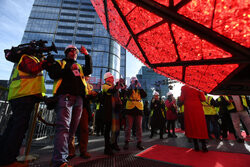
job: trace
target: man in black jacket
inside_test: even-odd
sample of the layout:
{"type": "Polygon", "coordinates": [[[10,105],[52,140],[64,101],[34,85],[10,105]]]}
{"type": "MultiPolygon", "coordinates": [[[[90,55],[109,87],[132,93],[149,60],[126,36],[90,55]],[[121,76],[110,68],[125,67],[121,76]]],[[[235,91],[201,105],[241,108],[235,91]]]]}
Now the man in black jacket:
{"type": "Polygon", "coordinates": [[[50,78],[54,79],[53,94],[58,97],[58,101],[55,108],[56,116],[56,130],[54,142],[54,152],[52,160],[54,167],[70,167],[67,160],[68,154],[68,144],[74,136],[81,117],[82,112],[83,108],[83,101],[88,93],[87,89],[87,85],[84,77],[92,73],[92,60],[86,49],[82,46],[80,50],[85,56],[85,67],[83,67],[76,61],[79,50],[74,45],[70,45],[65,48],[65,58],[54,63],[48,70],[50,78]]]}

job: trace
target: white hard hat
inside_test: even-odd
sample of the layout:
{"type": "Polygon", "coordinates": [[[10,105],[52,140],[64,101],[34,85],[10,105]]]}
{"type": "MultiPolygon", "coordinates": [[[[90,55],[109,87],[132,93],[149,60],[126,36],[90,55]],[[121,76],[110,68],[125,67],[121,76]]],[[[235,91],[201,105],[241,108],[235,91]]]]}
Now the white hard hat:
{"type": "Polygon", "coordinates": [[[159,96],[159,93],[156,91],[154,91],[153,94],[155,96],[159,96]]]}
{"type": "Polygon", "coordinates": [[[167,97],[163,96],[160,98],[164,99],[167,97]]]}
{"type": "Polygon", "coordinates": [[[168,92],[167,95],[168,96],[173,95],[172,92],[168,92]]]}
{"type": "Polygon", "coordinates": [[[104,74],[104,80],[110,77],[114,77],[113,76],[110,72],[108,72],[104,74]]]}
{"type": "Polygon", "coordinates": [[[131,77],[130,81],[132,82],[138,80],[137,77],[131,77]]]}
{"type": "Polygon", "coordinates": [[[70,49],[76,49],[78,55],[79,51],[75,45],[69,45],[65,48],[64,52],[67,56],[67,50],[70,49]]]}

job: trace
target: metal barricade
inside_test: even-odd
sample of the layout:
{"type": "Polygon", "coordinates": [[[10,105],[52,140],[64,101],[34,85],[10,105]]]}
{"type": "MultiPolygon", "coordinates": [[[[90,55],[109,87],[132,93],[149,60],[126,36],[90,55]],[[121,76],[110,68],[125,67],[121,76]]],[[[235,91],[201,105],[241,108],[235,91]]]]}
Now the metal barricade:
{"type": "MultiPolygon", "coordinates": [[[[55,114],[54,110],[47,110],[46,106],[44,103],[40,103],[38,111],[38,118],[36,122],[35,127],[34,133],[32,137],[32,145],[47,145],[52,143],[55,131],[55,127],[50,125],[53,125],[55,121],[55,114]]],[[[8,102],[9,101],[0,101],[0,135],[2,135],[4,131],[7,126],[8,121],[12,113],[10,106],[8,102]]],[[[24,141],[27,141],[29,139],[24,139],[24,141]]],[[[28,137],[28,135],[24,135],[27,137],[28,137]]]]}

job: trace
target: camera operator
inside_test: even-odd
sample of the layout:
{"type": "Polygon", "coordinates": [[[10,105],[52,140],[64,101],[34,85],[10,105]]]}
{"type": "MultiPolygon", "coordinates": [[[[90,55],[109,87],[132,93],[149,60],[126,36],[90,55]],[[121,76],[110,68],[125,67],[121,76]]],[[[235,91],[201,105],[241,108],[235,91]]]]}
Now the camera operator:
{"type": "Polygon", "coordinates": [[[23,54],[20,59],[17,65],[11,78],[11,83],[9,89],[8,99],[13,113],[10,118],[4,133],[0,141],[0,165],[24,166],[29,166],[27,164],[16,162],[16,158],[19,154],[19,150],[28,127],[31,114],[34,109],[36,103],[39,102],[46,91],[45,89],[43,73],[44,66],[47,62],[47,60],[40,60],[39,58],[43,57],[41,53],[34,53],[32,54],[23,54]]]}
{"type": "Polygon", "coordinates": [[[86,80],[84,76],[87,76],[92,73],[92,60],[86,48],[82,46],[80,52],[85,55],[85,68],[76,62],[79,50],[74,45],[70,45],[66,47],[64,52],[66,57],[64,59],[56,61],[48,71],[50,78],[54,79],[54,83],[53,92],[54,96],[57,96],[58,100],[56,104],[55,110],[56,114],[56,131],[54,141],[54,151],[52,161],[54,167],[62,167],[67,166],[69,167],[67,158],[68,156],[68,144],[72,139],[75,135],[76,130],[80,120],[83,108],[83,101],[88,93],[86,80]]]}
{"type": "Polygon", "coordinates": [[[128,89],[127,91],[127,95],[128,99],[126,105],[126,113],[125,111],[126,117],[126,121],[125,138],[125,143],[124,148],[126,151],[129,147],[129,143],[131,134],[131,129],[134,121],[135,119],[136,128],[137,144],[137,148],[141,150],[145,149],[144,148],[141,144],[142,136],[142,123],[143,107],[143,103],[142,98],[145,98],[147,95],[145,91],[142,88],[136,77],[132,77],[131,80],[131,84],[128,89]]]}

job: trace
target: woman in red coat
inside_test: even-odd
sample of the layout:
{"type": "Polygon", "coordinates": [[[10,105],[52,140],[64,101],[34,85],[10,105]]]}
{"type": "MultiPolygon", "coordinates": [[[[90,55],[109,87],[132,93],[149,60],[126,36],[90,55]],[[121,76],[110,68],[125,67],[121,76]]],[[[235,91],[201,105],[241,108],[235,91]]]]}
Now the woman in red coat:
{"type": "Polygon", "coordinates": [[[208,135],[206,122],[204,113],[201,101],[205,101],[205,96],[203,95],[205,94],[200,91],[186,85],[181,88],[181,94],[180,99],[184,104],[184,114],[185,130],[185,134],[188,138],[192,138],[194,142],[194,147],[197,152],[199,149],[198,140],[199,138],[202,145],[202,149],[205,153],[206,152],[208,151],[206,146],[205,139],[208,139],[208,135]]]}

